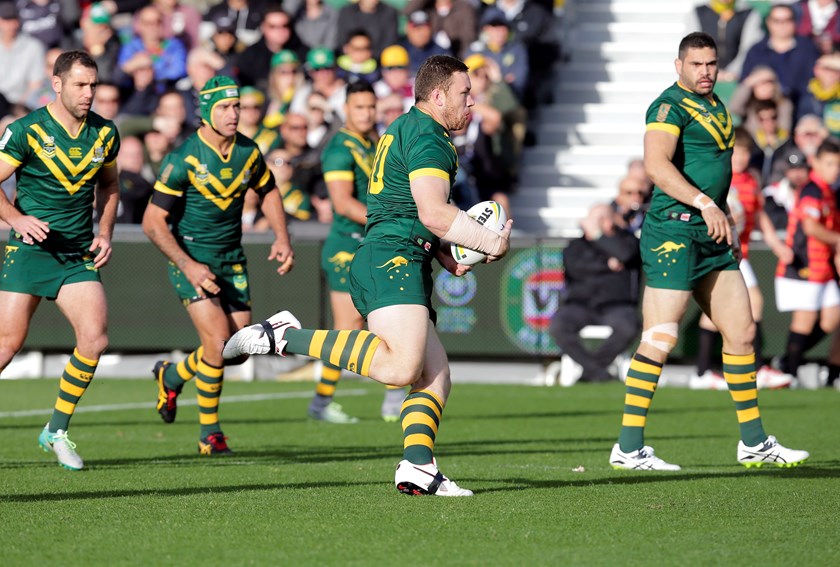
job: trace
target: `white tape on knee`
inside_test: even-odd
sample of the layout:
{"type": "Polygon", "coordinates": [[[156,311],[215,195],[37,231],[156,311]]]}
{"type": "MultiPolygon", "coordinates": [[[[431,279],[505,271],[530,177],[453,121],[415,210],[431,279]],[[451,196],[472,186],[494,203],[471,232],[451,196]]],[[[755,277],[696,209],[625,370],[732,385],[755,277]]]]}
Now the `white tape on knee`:
{"type": "Polygon", "coordinates": [[[641,342],[649,345],[658,350],[668,353],[675,347],[678,336],[678,323],[663,323],[654,326],[642,332],[641,342]]]}

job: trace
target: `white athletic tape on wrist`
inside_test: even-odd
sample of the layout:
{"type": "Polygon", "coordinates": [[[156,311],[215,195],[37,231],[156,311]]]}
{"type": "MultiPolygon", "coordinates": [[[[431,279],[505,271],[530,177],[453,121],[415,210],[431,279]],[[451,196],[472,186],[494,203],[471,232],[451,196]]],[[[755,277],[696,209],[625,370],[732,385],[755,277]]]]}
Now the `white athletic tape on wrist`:
{"type": "Polygon", "coordinates": [[[678,323],[663,323],[654,326],[642,332],[641,342],[649,345],[663,352],[668,353],[675,347],[678,336],[678,323]]]}
{"type": "Polygon", "coordinates": [[[463,210],[459,210],[455,218],[443,238],[446,240],[470,249],[494,256],[498,255],[502,250],[503,244],[503,240],[501,236],[491,230],[486,228],[473,219],[463,210]]]}
{"type": "Polygon", "coordinates": [[[696,208],[702,211],[708,208],[717,206],[713,200],[709,197],[703,193],[699,193],[695,198],[692,204],[696,208]]]}

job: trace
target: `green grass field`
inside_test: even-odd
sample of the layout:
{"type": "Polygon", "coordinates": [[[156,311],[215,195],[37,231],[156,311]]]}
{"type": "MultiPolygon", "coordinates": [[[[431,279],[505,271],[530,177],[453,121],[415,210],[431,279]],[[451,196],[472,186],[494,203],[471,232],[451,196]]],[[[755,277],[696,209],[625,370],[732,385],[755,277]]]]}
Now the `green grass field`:
{"type": "Polygon", "coordinates": [[[50,414],[12,416],[8,413],[50,408],[56,394],[57,380],[3,381],[0,385],[0,565],[637,565],[766,564],[838,565],[840,494],[837,423],[840,394],[834,391],[776,391],[760,393],[765,427],[786,445],[810,450],[813,458],[800,469],[745,469],[735,463],[737,427],[728,394],[663,388],[656,394],[647,439],[664,459],[683,465],[678,473],[639,473],[611,470],[606,461],[617,434],[624,390],[620,384],[578,386],[570,389],[505,386],[455,385],[438,438],[437,455],[443,472],[476,493],[476,497],[456,499],[400,496],[393,487],[393,470],[401,455],[401,432],[397,424],[384,424],[378,417],[382,389],[373,383],[346,380],[338,388],[344,409],[363,418],[359,425],[337,426],[307,421],[304,416],[311,388],[310,384],[228,383],[220,412],[235,457],[210,459],[197,456],[197,407],[181,407],[176,424],[164,425],[150,406],[156,390],[151,380],[101,380],[93,384],[79,408],[113,405],[114,409],[76,414],[70,432],[87,464],[84,472],[68,472],[37,447],[37,436],[50,414]],[[245,401],[242,396],[269,395],[276,399],[245,401]]]}

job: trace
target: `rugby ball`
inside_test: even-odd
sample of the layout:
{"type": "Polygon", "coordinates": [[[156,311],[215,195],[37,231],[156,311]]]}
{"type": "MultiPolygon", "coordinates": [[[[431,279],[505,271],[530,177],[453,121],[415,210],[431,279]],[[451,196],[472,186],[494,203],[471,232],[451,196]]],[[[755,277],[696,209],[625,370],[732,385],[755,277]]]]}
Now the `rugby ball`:
{"type": "MultiPolygon", "coordinates": [[[[500,233],[504,227],[507,220],[506,214],[504,210],[496,201],[481,201],[466,211],[468,215],[477,221],[478,223],[495,232],[500,233]]],[[[469,249],[453,243],[451,246],[451,253],[456,262],[463,265],[473,265],[484,261],[488,257],[484,253],[469,249]]]]}

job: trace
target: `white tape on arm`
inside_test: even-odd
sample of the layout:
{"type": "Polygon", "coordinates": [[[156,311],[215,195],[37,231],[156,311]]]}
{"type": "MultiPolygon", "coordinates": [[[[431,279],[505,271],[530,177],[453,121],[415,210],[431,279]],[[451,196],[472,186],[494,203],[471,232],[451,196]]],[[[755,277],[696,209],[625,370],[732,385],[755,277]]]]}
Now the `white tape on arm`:
{"type": "Polygon", "coordinates": [[[472,218],[463,210],[459,210],[455,218],[443,238],[458,245],[487,254],[495,256],[502,252],[503,245],[503,240],[501,236],[491,230],[484,227],[472,218]]]}
{"type": "Polygon", "coordinates": [[[708,208],[717,206],[715,202],[709,197],[703,193],[699,193],[695,198],[692,204],[694,207],[702,211],[708,208]]]}

